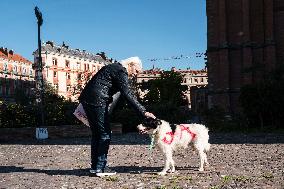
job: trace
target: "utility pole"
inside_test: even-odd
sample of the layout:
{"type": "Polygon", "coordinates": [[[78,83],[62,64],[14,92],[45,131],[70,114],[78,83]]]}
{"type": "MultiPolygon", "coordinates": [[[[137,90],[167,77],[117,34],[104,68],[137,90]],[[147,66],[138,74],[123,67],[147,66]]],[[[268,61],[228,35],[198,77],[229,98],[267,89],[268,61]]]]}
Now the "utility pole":
{"type": "Polygon", "coordinates": [[[42,70],[43,72],[43,67],[41,53],[41,43],[40,32],[40,28],[43,22],[42,14],[37,6],[36,6],[34,10],[35,10],[35,14],[37,18],[38,30],[38,58],[34,66],[35,72],[36,92],[36,101],[40,109],[41,124],[40,126],[41,128],[37,128],[36,131],[36,137],[39,139],[43,139],[48,138],[47,128],[42,128],[43,127],[45,126],[44,111],[43,105],[44,103],[44,82],[43,75],[42,70]]]}

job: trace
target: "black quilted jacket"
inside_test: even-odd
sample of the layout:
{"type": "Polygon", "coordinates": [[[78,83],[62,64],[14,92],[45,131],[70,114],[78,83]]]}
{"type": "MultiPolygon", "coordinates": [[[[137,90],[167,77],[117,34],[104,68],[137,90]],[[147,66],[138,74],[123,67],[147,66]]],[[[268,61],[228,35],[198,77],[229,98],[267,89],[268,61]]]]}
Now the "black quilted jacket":
{"type": "Polygon", "coordinates": [[[132,93],[128,81],[128,75],[126,70],[121,64],[117,63],[113,63],[105,66],[99,70],[87,84],[80,95],[79,100],[80,102],[84,102],[96,106],[102,106],[109,105],[112,101],[112,97],[115,93],[120,92],[126,99],[131,106],[144,118],[145,108],[140,104],[132,93]]]}

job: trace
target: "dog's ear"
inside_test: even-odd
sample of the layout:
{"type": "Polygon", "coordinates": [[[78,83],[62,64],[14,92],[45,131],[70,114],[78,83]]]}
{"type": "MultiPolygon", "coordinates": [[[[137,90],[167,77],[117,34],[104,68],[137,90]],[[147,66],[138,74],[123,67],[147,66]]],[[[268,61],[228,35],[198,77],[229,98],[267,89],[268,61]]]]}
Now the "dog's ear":
{"type": "Polygon", "coordinates": [[[158,119],[155,119],[150,117],[146,117],[143,121],[143,125],[145,125],[147,127],[151,128],[156,129],[159,124],[159,123],[158,119]]]}
{"type": "Polygon", "coordinates": [[[156,122],[157,126],[162,124],[162,121],[160,119],[156,119],[156,122]]]}

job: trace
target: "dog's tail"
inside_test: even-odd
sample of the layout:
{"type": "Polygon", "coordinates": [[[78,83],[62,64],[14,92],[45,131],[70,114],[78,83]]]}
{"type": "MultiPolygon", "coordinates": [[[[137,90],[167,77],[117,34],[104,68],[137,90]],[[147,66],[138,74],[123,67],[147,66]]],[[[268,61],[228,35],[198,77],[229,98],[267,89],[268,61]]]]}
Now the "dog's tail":
{"type": "Polygon", "coordinates": [[[205,151],[209,151],[211,144],[210,146],[209,139],[209,133],[208,135],[209,130],[206,126],[205,128],[205,125],[198,125],[201,134],[202,140],[203,142],[204,140],[204,149],[205,151]]]}

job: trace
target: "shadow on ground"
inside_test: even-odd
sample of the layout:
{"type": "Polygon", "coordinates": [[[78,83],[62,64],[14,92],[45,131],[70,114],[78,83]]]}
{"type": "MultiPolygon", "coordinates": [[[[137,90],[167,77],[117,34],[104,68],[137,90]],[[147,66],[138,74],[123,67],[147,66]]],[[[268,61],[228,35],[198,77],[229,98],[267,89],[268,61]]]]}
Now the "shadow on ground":
{"type": "MultiPolygon", "coordinates": [[[[41,173],[49,175],[65,175],[86,176],[94,176],[89,174],[89,169],[77,169],[61,170],[41,169],[28,168],[13,166],[0,166],[0,174],[7,173],[41,173]]],[[[117,166],[113,167],[109,167],[118,173],[139,174],[143,173],[146,174],[156,174],[162,170],[162,167],[134,166],[117,166]]],[[[182,170],[193,171],[198,171],[198,167],[176,167],[176,171],[182,170]]]]}
{"type": "Polygon", "coordinates": [[[63,170],[51,170],[37,169],[33,169],[21,167],[13,166],[0,166],[0,174],[3,173],[24,173],[22,172],[28,173],[32,173],[30,172],[37,173],[43,173],[49,175],[68,175],[85,176],[89,176],[89,169],[81,169],[63,170]]]}

